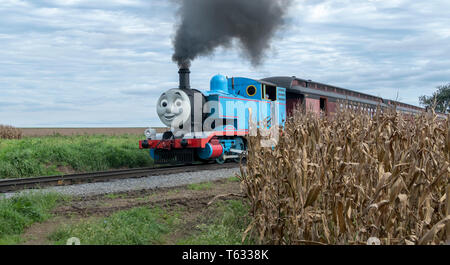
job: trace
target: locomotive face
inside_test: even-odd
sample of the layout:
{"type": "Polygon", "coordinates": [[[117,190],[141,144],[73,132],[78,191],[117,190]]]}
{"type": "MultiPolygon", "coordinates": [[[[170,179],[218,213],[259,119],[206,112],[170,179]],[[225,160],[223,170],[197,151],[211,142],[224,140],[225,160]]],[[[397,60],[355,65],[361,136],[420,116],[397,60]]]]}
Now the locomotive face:
{"type": "Polygon", "coordinates": [[[161,121],[166,125],[170,127],[177,127],[182,124],[183,124],[189,119],[191,112],[191,107],[190,100],[187,94],[183,91],[177,88],[169,90],[161,95],[157,103],[157,113],[161,121]]]}

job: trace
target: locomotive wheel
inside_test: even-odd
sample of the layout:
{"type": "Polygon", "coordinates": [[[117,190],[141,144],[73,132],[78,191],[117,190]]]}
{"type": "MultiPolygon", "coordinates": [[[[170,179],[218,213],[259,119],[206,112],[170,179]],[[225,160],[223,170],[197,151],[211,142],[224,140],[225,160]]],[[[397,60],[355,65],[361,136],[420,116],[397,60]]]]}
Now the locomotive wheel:
{"type": "Polygon", "coordinates": [[[241,154],[240,153],[239,158],[234,158],[234,160],[233,158],[234,162],[239,163],[246,163],[246,156],[245,154],[241,154]]]}
{"type": "MultiPolygon", "coordinates": [[[[246,151],[246,145],[243,139],[241,138],[237,138],[241,141],[238,141],[238,143],[235,147],[236,149],[244,151],[245,149],[246,151]]],[[[243,153],[239,154],[239,158],[234,158],[233,161],[237,163],[240,163],[241,161],[245,163],[246,159],[245,155],[246,154],[243,153]]]]}
{"type": "Polygon", "coordinates": [[[240,155],[239,153],[239,158],[234,158],[233,161],[237,163],[242,163],[240,162],[246,163],[246,155],[245,153],[241,153],[240,155]]]}
{"type": "Polygon", "coordinates": [[[216,158],[216,162],[219,164],[224,164],[225,163],[225,159],[224,161],[223,156],[219,156],[221,157],[216,158]]]}

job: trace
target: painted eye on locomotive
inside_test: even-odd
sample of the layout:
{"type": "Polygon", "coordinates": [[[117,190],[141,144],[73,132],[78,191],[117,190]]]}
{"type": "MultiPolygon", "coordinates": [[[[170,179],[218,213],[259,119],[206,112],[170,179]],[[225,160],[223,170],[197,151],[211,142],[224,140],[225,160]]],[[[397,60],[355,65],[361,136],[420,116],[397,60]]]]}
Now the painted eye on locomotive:
{"type": "Polygon", "coordinates": [[[173,127],[178,127],[183,124],[184,124],[189,120],[191,113],[191,106],[189,96],[185,92],[178,88],[174,88],[169,90],[161,95],[157,103],[157,113],[160,119],[166,126],[173,127]]]}

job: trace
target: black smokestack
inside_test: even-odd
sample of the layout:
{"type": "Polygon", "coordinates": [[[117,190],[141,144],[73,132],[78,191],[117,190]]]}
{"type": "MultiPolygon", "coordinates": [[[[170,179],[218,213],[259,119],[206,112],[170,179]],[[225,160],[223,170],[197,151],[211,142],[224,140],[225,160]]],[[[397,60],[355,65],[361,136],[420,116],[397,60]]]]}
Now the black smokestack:
{"type": "Polygon", "coordinates": [[[173,61],[177,62],[180,68],[188,68],[192,60],[199,56],[211,54],[218,46],[227,47],[231,47],[233,39],[239,40],[239,44],[244,56],[249,59],[254,66],[259,65],[261,62],[265,51],[270,48],[270,41],[278,29],[284,25],[284,17],[292,0],[180,0],[181,7],[179,11],[180,21],[174,41],[174,48],[173,61]]]}
{"type": "Polygon", "coordinates": [[[190,87],[190,70],[187,68],[182,68],[178,71],[179,75],[179,88],[182,89],[189,89],[190,87]]]}

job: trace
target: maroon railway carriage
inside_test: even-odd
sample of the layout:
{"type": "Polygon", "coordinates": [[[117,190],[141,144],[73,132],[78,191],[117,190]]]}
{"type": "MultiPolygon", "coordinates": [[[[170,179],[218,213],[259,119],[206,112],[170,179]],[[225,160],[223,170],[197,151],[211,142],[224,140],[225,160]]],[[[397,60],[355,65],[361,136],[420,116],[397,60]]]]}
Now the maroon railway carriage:
{"type": "Polygon", "coordinates": [[[301,104],[306,110],[316,112],[332,113],[336,111],[338,104],[344,104],[357,106],[366,109],[369,113],[373,113],[379,105],[382,108],[395,107],[399,111],[409,113],[420,113],[426,109],[392,100],[388,100],[367,94],[329,85],[302,79],[293,76],[291,77],[269,77],[262,80],[275,84],[279,87],[286,87],[286,111],[288,116],[292,115],[292,111],[296,104],[301,104]]]}

